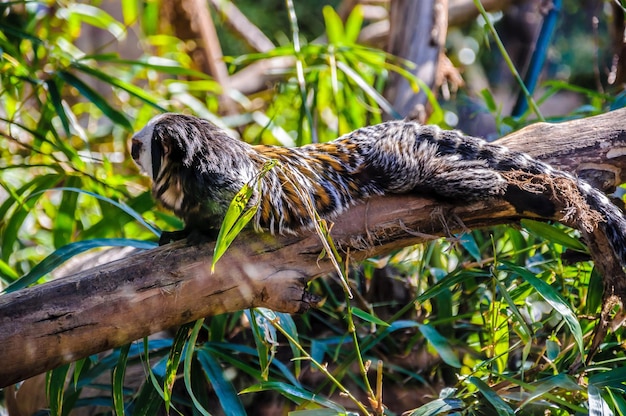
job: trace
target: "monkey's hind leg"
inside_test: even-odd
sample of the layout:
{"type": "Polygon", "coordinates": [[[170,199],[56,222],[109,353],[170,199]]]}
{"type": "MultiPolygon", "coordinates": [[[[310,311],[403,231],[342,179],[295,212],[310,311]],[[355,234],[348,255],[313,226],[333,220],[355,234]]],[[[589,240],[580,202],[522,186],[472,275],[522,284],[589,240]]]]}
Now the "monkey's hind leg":
{"type": "Polygon", "coordinates": [[[432,174],[423,181],[423,185],[418,187],[427,189],[438,197],[453,202],[461,202],[466,201],[471,202],[503,196],[506,192],[508,184],[506,179],[498,171],[488,168],[483,161],[466,161],[453,158],[439,158],[433,165],[432,174]]]}
{"type": "Polygon", "coordinates": [[[470,202],[486,200],[493,198],[501,198],[514,206],[517,212],[530,212],[543,217],[550,217],[554,215],[555,206],[549,195],[523,186],[519,181],[512,181],[511,177],[515,176],[508,172],[501,172],[483,165],[483,161],[456,161],[444,159],[447,163],[441,164],[436,175],[434,175],[428,183],[428,188],[438,196],[446,200],[457,203],[465,201],[470,202]]]}

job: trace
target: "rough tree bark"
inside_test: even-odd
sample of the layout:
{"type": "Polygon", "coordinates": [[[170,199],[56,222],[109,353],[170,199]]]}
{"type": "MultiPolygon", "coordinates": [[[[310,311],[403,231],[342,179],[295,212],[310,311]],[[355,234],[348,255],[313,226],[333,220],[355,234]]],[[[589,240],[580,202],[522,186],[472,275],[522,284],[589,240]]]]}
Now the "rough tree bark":
{"type": "MultiPolygon", "coordinates": [[[[189,247],[183,242],[168,245],[48,283],[0,296],[0,349],[3,355],[3,364],[0,368],[0,388],[63,364],[205,316],[260,306],[296,314],[316,305],[316,299],[307,293],[306,286],[309,280],[332,271],[330,262],[317,258],[322,249],[317,236],[306,233],[300,236],[271,236],[264,234],[245,233],[239,237],[211,274],[212,243],[189,247]]],[[[505,202],[497,200],[469,205],[442,204],[430,199],[403,195],[375,198],[354,207],[336,220],[331,232],[336,243],[354,261],[377,255],[383,255],[397,248],[468,229],[516,222],[523,216],[505,202]]],[[[608,190],[626,181],[626,108],[591,118],[552,125],[543,123],[528,127],[502,140],[511,148],[525,151],[566,170],[586,172],[591,179],[600,178],[599,184],[608,190]]],[[[590,247],[597,266],[605,273],[605,287],[612,288],[608,296],[616,296],[622,302],[626,296],[626,279],[617,261],[609,256],[604,236],[593,234],[590,247]]],[[[552,218],[576,227],[577,218],[565,222],[561,213],[552,218]]]]}

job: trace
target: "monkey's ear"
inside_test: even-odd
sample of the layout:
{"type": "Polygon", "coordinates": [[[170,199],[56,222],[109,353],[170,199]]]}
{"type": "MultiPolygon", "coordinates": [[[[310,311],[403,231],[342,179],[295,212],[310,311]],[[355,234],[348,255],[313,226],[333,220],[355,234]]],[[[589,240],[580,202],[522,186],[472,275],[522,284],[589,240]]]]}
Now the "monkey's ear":
{"type": "Polygon", "coordinates": [[[192,165],[194,156],[199,149],[200,145],[198,141],[185,125],[175,118],[170,117],[161,119],[154,127],[153,140],[161,144],[163,159],[173,162],[181,163],[188,167],[192,165]]]}

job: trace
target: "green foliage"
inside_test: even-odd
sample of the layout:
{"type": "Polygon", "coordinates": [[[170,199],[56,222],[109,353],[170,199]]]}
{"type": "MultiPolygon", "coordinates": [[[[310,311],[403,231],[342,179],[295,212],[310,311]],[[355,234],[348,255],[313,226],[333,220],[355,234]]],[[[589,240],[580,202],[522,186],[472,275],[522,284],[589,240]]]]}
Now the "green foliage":
{"type": "MultiPolygon", "coordinates": [[[[50,414],[67,415],[73,408],[103,406],[116,414],[151,415],[163,410],[172,414],[241,414],[254,411],[262,399],[278,400],[295,415],[353,414],[358,411],[391,414],[541,414],[626,414],[626,360],[623,328],[608,333],[591,363],[586,361],[601,303],[602,280],[589,261],[567,263],[565,252],[587,252],[576,233],[564,227],[524,220],[521,228],[499,227],[400,250],[385,258],[366,260],[346,277],[317,279],[309,289],[326,300],[321,308],[296,317],[261,309],[212,317],[182,326],[173,334],[165,333],[49,372],[46,384],[50,414]],[[134,379],[131,374],[134,368],[147,376],[134,379]],[[402,404],[396,397],[412,398],[402,404]],[[96,394],[82,394],[90,387],[96,394]]],[[[258,60],[282,55],[297,62],[274,91],[264,93],[262,109],[250,105],[252,97],[239,97],[240,105],[253,111],[219,121],[214,113],[218,106],[219,85],[193,68],[185,43],[163,31],[158,18],[159,2],[121,0],[122,23],[97,6],[78,3],[11,2],[0,4],[0,133],[6,139],[0,142],[0,280],[5,293],[45,281],[66,261],[94,248],[113,246],[154,247],[160,228],[180,228],[180,221],[154,206],[148,183],[130,164],[126,145],[129,135],[157,112],[186,110],[238,129],[246,140],[265,143],[302,144],[329,139],[395,113],[381,92],[390,70],[409,77],[416,91],[420,82],[410,76],[403,61],[356,42],[363,23],[363,10],[357,7],[344,23],[330,6],[320,10],[327,42],[309,43],[298,34],[300,27],[291,1],[285,6],[283,27],[291,27],[291,40],[269,52],[227,58],[233,71],[258,60]],[[116,46],[133,30],[145,52],[133,60],[111,52],[106,43],[86,52],[78,46],[85,28],[96,29],[116,46]]],[[[599,112],[624,102],[624,93],[615,97],[561,80],[547,81],[538,105],[561,90],[575,91],[586,96],[586,104],[569,117],[599,112]]],[[[496,115],[503,131],[528,123],[503,116],[491,92],[483,91],[484,105],[496,115]]],[[[248,219],[241,203],[233,215],[223,250],[248,219]]],[[[339,257],[326,226],[318,230],[332,259],[339,257]]],[[[441,109],[436,107],[432,122],[441,122],[441,109]]]]}

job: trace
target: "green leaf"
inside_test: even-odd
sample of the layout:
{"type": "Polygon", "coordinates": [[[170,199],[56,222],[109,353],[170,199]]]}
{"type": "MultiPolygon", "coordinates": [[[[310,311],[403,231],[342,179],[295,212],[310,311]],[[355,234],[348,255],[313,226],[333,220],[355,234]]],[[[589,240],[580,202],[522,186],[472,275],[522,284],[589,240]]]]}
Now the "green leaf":
{"type": "Polygon", "coordinates": [[[604,286],[603,279],[601,275],[598,271],[597,267],[594,266],[591,273],[588,285],[587,292],[587,296],[585,302],[585,312],[588,314],[596,314],[602,306],[602,301],[604,290],[604,286]]]}
{"type": "Polygon", "coordinates": [[[345,37],[342,20],[332,6],[323,6],[323,13],[328,41],[329,44],[340,45],[344,43],[345,37]]]}
{"type": "Polygon", "coordinates": [[[175,337],[167,359],[163,390],[166,413],[169,414],[172,397],[172,392],[178,369],[182,356],[184,348],[193,328],[194,322],[183,325],[179,328],[175,337]]]}
{"type": "Polygon", "coordinates": [[[106,83],[119,88],[138,98],[160,111],[165,112],[168,110],[156,103],[156,98],[152,96],[143,89],[134,85],[128,83],[116,77],[113,77],[103,72],[80,63],[74,63],[73,66],[77,69],[106,83]]]}
{"type": "Polygon", "coordinates": [[[464,233],[458,238],[460,243],[476,261],[480,261],[482,258],[481,253],[476,241],[471,233],[464,233]]]}
{"type": "Polygon", "coordinates": [[[69,370],[70,364],[66,364],[48,372],[46,378],[46,391],[50,415],[55,416],[61,416],[63,413],[63,398],[67,376],[69,370]]]}
{"type": "Polygon", "coordinates": [[[485,104],[490,113],[497,113],[497,107],[496,102],[490,90],[486,88],[482,90],[481,89],[480,95],[481,94],[485,102],[485,104]]]}
{"type": "Polygon", "coordinates": [[[581,354],[584,354],[584,348],[582,330],[576,315],[567,302],[554,288],[545,282],[537,278],[534,274],[523,268],[512,264],[503,263],[503,268],[515,272],[531,285],[541,297],[545,300],[562,316],[570,330],[575,340],[581,354]]]}
{"type": "Polygon", "coordinates": [[[381,326],[388,327],[389,325],[388,323],[373,315],[360,309],[355,307],[351,307],[350,310],[354,316],[356,316],[361,319],[368,322],[376,324],[381,326]]]}
{"type": "MultiPolygon", "coordinates": [[[[53,236],[53,242],[55,247],[61,247],[71,242],[72,237],[76,222],[75,215],[79,194],[75,192],[64,192],[55,218],[54,217],[53,236]]],[[[68,176],[65,182],[69,187],[75,188],[79,188],[82,182],[81,178],[74,176],[68,176]]]]}
{"type": "Polygon", "coordinates": [[[512,312],[514,320],[517,324],[517,333],[520,337],[524,344],[531,344],[532,338],[532,331],[526,322],[521,313],[519,309],[512,298],[505,285],[500,281],[496,279],[496,283],[498,286],[499,290],[507,305],[508,309],[512,312]]]}
{"type": "Polygon", "coordinates": [[[229,416],[245,415],[246,411],[236,391],[233,386],[224,376],[223,371],[216,359],[211,355],[209,350],[205,349],[199,349],[197,353],[197,359],[211,384],[217,396],[224,413],[229,416]]]}
{"type": "Polygon", "coordinates": [[[467,379],[470,383],[477,387],[477,388],[487,400],[495,409],[498,415],[507,416],[515,416],[515,412],[511,408],[502,398],[485,383],[480,379],[474,376],[471,376],[467,379]]]}
{"type": "Polygon", "coordinates": [[[125,26],[130,26],[138,20],[138,2],[134,0],[122,0],[121,3],[122,13],[125,26]]]}
{"type": "Polygon", "coordinates": [[[589,377],[589,383],[599,388],[606,386],[620,386],[625,389],[626,385],[626,366],[620,366],[609,371],[605,371],[600,373],[594,374],[589,377]]]}
{"type": "Polygon", "coordinates": [[[134,219],[150,231],[157,236],[160,236],[161,232],[151,225],[146,222],[139,213],[127,205],[122,202],[114,201],[116,200],[92,192],[77,188],[69,187],[59,187],[48,189],[51,190],[59,190],[64,191],[81,193],[95,198],[102,201],[106,202],[118,208],[124,213],[128,215],[134,219]]]}
{"type": "Polygon", "coordinates": [[[124,416],[125,413],[124,408],[124,380],[126,367],[131,344],[128,344],[120,348],[120,352],[118,362],[113,371],[113,376],[112,391],[114,407],[117,416],[124,416]]]}
{"type": "Polygon", "coordinates": [[[60,71],[57,75],[66,82],[76,88],[84,97],[90,101],[115,123],[121,126],[125,129],[129,131],[133,130],[131,123],[121,112],[115,109],[108,103],[106,99],[74,75],[68,72],[60,71]]]}
{"type": "Polygon", "coordinates": [[[126,65],[140,67],[157,71],[166,74],[180,76],[186,76],[201,79],[210,79],[210,76],[202,72],[186,68],[181,66],[180,62],[170,59],[152,56],[142,60],[131,60],[118,58],[117,55],[106,54],[102,55],[87,55],[82,58],[81,61],[92,59],[98,61],[121,65],[126,65]]]}
{"type": "Polygon", "coordinates": [[[287,416],[344,416],[349,414],[345,412],[339,412],[335,410],[331,409],[313,409],[309,410],[302,410],[290,411],[287,416]]]}
{"type": "Polygon", "coordinates": [[[20,277],[19,276],[15,270],[7,264],[4,260],[0,259],[0,274],[4,280],[8,282],[12,282],[18,279],[20,277]]]}
{"type": "Polygon", "coordinates": [[[312,402],[339,412],[345,412],[346,410],[342,406],[327,399],[318,394],[313,393],[303,388],[281,382],[263,382],[251,386],[241,391],[240,394],[244,394],[270,390],[271,391],[275,391],[283,395],[297,404],[301,404],[307,402],[312,402]]]}
{"type": "Polygon", "coordinates": [[[340,61],[337,61],[337,67],[351,79],[369,96],[380,106],[382,110],[396,119],[401,119],[403,118],[381,94],[368,84],[369,83],[363,79],[361,75],[344,63],[340,61]]]}
{"type": "Polygon", "coordinates": [[[62,102],[62,99],[60,94],[56,82],[52,79],[48,79],[50,80],[45,81],[51,101],[58,116],[61,122],[65,132],[67,136],[71,136],[70,128],[70,124],[62,102]]]}
{"type": "Polygon", "coordinates": [[[439,398],[421,406],[418,408],[407,414],[407,416],[432,416],[444,414],[455,411],[463,410],[465,406],[462,400],[458,399],[450,398],[443,399],[439,398]]]}
{"type": "Polygon", "coordinates": [[[614,407],[617,411],[620,416],[626,416],[626,397],[624,397],[623,391],[618,391],[614,393],[612,389],[608,388],[607,387],[606,391],[610,398],[614,407]]]}
{"type": "Polygon", "coordinates": [[[275,346],[277,345],[276,336],[276,332],[267,316],[275,318],[274,312],[268,309],[263,308],[259,308],[259,311],[253,310],[246,310],[245,312],[249,320],[258,353],[259,363],[261,374],[261,379],[267,382],[269,374],[269,367],[273,359],[275,352],[275,346]]]}
{"type": "Polygon", "coordinates": [[[260,187],[262,178],[279,162],[273,159],[265,162],[261,170],[251,182],[243,186],[241,190],[237,193],[231,202],[222,222],[214,248],[211,270],[213,271],[217,262],[222,256],[240,232],[252,219],[258,210],[261,199],[259,198],[256,204],[250,207],[246,210],[247,205],[254,192],[254,187],[260,187]]]}
{"type": "Polygon", "coordinates": [[[462,367],[458,357],[454,352],[447,339],[440,334],[435,328],[427,324],[419,324],[418,327],[423,335],[435,349],[445,363],[453,367],[458,368],[462,367]]]}
{"type": "Polygon", "coordinates": [[[91,25],[109,31],[116,39],[122,39],[125,34],[125,27],[102,9],[91,5],[79,3],[71,3],[59,11],[67,11],[71,15],[81,16],[80,17],[82,21],[91,25]]]}
{"type": "Polygon", "coordinates": [[[195,409],[203,416],[211,416],[209,412],[203,407],[196,397],[193,391],[191,377],[191,367],[192,359],[196,350],[195,351],[195,346],[198,336],[198,334],[203,325],[204,319],[196,320],[187,343],[187,345],[184,362],[183,377],[186,389],[194,405],[195,409]]]}
{"type": "Polygon", "coordinates": [[[85,251],[95,248],[102,247],[126,247],[130,246],[141,249],[150,249],[156,247],[157,243],[128,239],[93,239],[71,243],[54,251],[38,264],[29,272],[5,288],[4,293],[10,293],[28,286],[34,283],[39,279],[52,271],[70,258],[85,251]]]}
{"type": "Polygon", "coordinates": [[[522,219],[521,224],[523,227],[534,235],[551,242],[556,243],[571,249],[583,252],[587,252],[586,246],[577,239],[570,236],[563,230],[551,225],[541,222],[528,219],[522,219]]]}
{"type": "Polygon", "coordinates": [[[63,179],[63,174],[54,174],[42,175],[37,177],[11,194],[13,197],[7,199],[0,208],[0,218],[3,218],[6,224],[3,231],[1,251],[3,260],[8,261],[9,256],[13,251],[13,247],[17,240],[18,233],[24,221],[43,194],[50,189],[57,183],[63,179]],[[17,205],[15,210],[7,219],[7,213],[12,205],[17,205]],[[28,195],[23,198],[22,195],[28,195]]]}
{"type": "MultiPolygon", "coordinates": [[[[299,343],[299,336],[297,327],[291,315],[286,313],[278,312],[274,312],[279,319],[280,320],[280,324],[287,333],[295,342],[295,343],[299,343]]],[[[296,377],[300,377],[301,365],[301,360],[298,359],[301,357],[301,352],[299,348],[290,339],[289,342],[291,350],[294,361],[294,373],[296,377]]]]}
{"type": "Polygon", "coordinates": [[[344,28],[345,32],[344,39],[347,44],[352,44],[357,42],[362,27],[364,16],[363,11],[363,7],[361,4],[357,4],[352,10],[347,19],[344,28]]]}
{"type": "Polygon", "coordinates": [[[583,390],[569,375],[563,373],[543,379],[534,384],[535,390],[529,391],[527,396],[520,405],[520,409],[530,403],[534,400],[543,396],[552,390],[564,390],[572,392],[583,390]]]}

